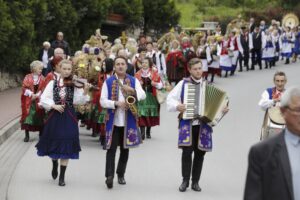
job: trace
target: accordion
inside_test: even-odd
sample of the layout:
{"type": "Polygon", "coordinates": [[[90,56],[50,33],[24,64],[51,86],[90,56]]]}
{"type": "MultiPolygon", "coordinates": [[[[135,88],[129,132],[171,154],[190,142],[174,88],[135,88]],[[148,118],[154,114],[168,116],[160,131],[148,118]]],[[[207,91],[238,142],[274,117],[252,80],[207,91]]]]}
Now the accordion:
{"type": "Polygon", "coordinates": [[[229,101],[227,94],[223,91],[214,86],[209,84],[205,80],[201,86],[201,84],[195,85],[196,84],[186,83],[184,86],[184,95],[183,102],[186,106],[186,110],[183,114],[182,119],[196,119],[198,118],[207,123],[213,126],[217,124],[224,116],[223,109],[228,105],[229,101]]]}

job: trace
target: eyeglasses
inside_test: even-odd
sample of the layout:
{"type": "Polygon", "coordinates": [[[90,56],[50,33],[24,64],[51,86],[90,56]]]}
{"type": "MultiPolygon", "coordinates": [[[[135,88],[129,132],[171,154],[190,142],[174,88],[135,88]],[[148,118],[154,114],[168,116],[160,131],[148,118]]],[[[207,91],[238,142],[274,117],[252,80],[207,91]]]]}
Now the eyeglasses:
{"type": "Polygon", "coordinates": [[[295,114],[300,115],[300,108],[292,108],[288,106],[286,108],[295,114]]]}

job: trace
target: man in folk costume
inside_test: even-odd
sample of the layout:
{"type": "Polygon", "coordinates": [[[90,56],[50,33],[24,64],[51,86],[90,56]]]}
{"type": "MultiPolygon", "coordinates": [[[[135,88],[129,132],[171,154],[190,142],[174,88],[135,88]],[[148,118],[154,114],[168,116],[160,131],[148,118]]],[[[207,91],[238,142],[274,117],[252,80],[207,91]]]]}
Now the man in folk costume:
{"type": "Polygon", "coordinates": [[[203,75],[202,73],[202,77],[203,76],[206,81],[208,77],[208,65],[212,63],[211,51],[209,46],[206,42],[206,40],[204,36],[200,41],[200,44],[196,52],[197,57],[201,59],[203,75]]]}
{"type": "Polygon", "coordinates": [[[262,60],[266,61],[265,62],[265,69],[270,68],[272,67],[274,62],[273,61],[275,58],[275,43],[270,33],[271,30],[265,30],[265,34],[263,34],[262,41],[262,45],[263,49],[262,54],[262,60]]]}
{"type": "Polygon", "coordinates": [[[22,87],[21,102],[22,114],[20,122],[21,124],[21,129],[25,131],[25,135],[24,142],[29,142],[29,132],[32,131],[32,132],[39,131],[41,137],[41,133],[43,125],[43,116],[44,112],[38,105],[42,89],[44,78],[42,75],[43,63],[40,61],[33,61],[30,65],[31,71],[32,73],[26,75],[23,81],[22,87]]]}
{"type": "Polygon", "coordinates": [[[290,59],[292,56],[292,47],[294,43],[295,39],[294,35],[291,31],[291,28],[289,27],[287,27],[285,32],[281,35],[280,43],[281,43],[280,45],[282,49],[281,50],[281,54],[283,58],[286,58],[286,60],[285,64],[289,64],[290,63],[290,59]]]}
{"type": "Polygon", "coordinates": [[[129,148],[136,147],[142,142],[138,128],[138,111],[135,103],[146,98],[146,95],[137,79],[126,74],[127,64],[126,58],[120,57],[116,57],[114,63],[115,75],[112,76],[105,81],[102,87],[100,102],[102,107],[107,109],[107,113],[108,115],[106,125],[106,147],[107,151],[106,156],[106,169],[105,174],[106,178],[106,184],[108,188],[112,188],[115,170],[115,157],[117,146],[120,146],[120,155],[117,170],[119,184],[126,184],[124,177],[129,154],[129,148]]]}
{"type": "MultiPolygon", "coordinates": [[[[191,120],[182,119],[182,113],[186,110],[186,106],[187,105],[183,104],[184,100],[184,92],[185,84],[190,83],[197,85],[198,84],[203,84],[202,72],[202,66],[200,58],[194,58],[189,61],[189,65],[188,65],[191,76],[180,81],[175,87],[169,94],[167,98],[167,107],[168,111],[175,112],[177,111],[180,112],[179,118],[179,136],[178,145],[182,150],[182,154],[181,165],[183,181],[178,190],[184,193],[189,185],[190,177],[192,171],[192,184],[191,186],[194,191],[200,192],[201,190],[198,183],[199,182],[203,164],[204,156],[206,153],[212,150],[212,127],[210,126],[199,118],[195,118],[191,120]],[[192,163],[192,154],[194,151],[194,158],[192,163]]],[[[227,106],[222,110],[224,114],[228,112],[228,108],[227,106]]]]}
{"type": "Polygon", "coordinates": [[[186,72],[185,71],[185,64],[186,60],[182,51],[180,48],[180,44],[179,41],[175,40],[174,39],[171,43],[171,49],[167,56],[166,60],[167,66],[167,76],[170,82],[175,82],[176,85],[183,77],[185,77],[186,72]]]}
{"type": "Polygon", "coordinates": [[[152,58],[151,59],[153,64],[154,63],[156,62],[155,52],[153,48],[153,43],[151,42],[147,42],[146,48],[147,50],[146,57],[152,58]]]}
{"type": "Polygon", "coordinates": [[[230,49],[230,41],[228,37],[228,35],[225,35],[220,43],[220,49],[219,53],[220,57],[220,68],[225,71],[225,77],[229,76],[228,75],[228,71],[231,71],[232,69],[232,61],[231,57],[233,56],[232,53],[232,51],[230,49]]]}
{"type": "Polygon", "coordinates": [[[141,84],[143,89],[146,93],[146,99],[141,101],[140,100],[138,104],[139,112],[139,124],[141,131],[142,138],[144,141],[145,137],[146,132],[146,136],[149,140],[151,137],[151,127],[156,126],[160,124],[160,120],[159,113],[160,109],[159,104],[156,98],[156,91],[157,89],[161,89],[163,86],[159,75],[156,68],[153,66],[151,58],[147,57],[142,61],[142,69],[136,73],[135,77],[139,80],[141,84]]]}
{"type": "Polygon", "coordinates": [[[239,50],[240,52],[239,62],[240,68],[239,72],[242,72],[243,70],[243,61],[244,63],[244,67],[246,67],[247,72],[249,69],[249,49],[250,45],[251,35],[248,31],[246,27],[247,26],[242,26],[241,29],[241,33],[238,38],[239,42],[241,45],[239,50]]]}
{"type": "MultiPolygon", "coordinates": [[[[275,106],[280,106],[280,102],[281,98],[282,95],[285,90],[285,86],[287,82],[287,78],[284,72],[276,72],[273,79],[275,86],[273,87],[268,88],[262,93],[261,98],[258,104],[262,110],[267,111],[267,109],[268,109],[275,106]]],[[[264,139],[268,137],[267,133],[265,134],[263,134],[261,139],[264,139]]]]}

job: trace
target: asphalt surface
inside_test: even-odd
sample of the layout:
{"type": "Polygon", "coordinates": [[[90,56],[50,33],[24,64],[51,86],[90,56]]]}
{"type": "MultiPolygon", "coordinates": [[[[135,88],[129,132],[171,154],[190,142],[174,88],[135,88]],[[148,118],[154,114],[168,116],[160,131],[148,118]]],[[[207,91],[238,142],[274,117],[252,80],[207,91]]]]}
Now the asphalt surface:
{"type": "MultiPolygon", "coordinates": [[[[293,85],[300,85],[300,63],[287,65],[279,64],[275,68],[243,72],[239,72],[234,76],[226,78],[216,78],[216,85],[228,92],[230,99],[230,110],[218,126],[214,128],[213,139],[213,151],[206,154],[200,182],[201,192],[195,192],[190,189],[183,193],[179,192],[178,188],[181,182],[181,150],[177,148],[177,113],[168,113],[164,104],[161,109],[161,125],[152,129],[152,139],[147,139],[139,148],[130,150],[129,160],[125,177],[127,185],[120,185],[114,179],[114,188],[110,190],[106,188],[104,175],[106,151],[102,150],[96,139],[91,137],[91,133],[82,128],[80,137],[82,149],[79,160],[70,161],[66,173],[66,187],[59,187],[58,182],[51,179],[51,162],[48,157],[37,157],[35,146],[37,142],[37,135],[33,136],[30,143],[26,144],[27,148],[20,153],[12,154],[22,155],[11,175],[8,183],[6,200],[13,200],[68,199],[77,200],[86,199],[90,200],[103,199],[115,200],[119,199],[130,200],[140,199],[163,200],[169,199],[178,200],[184,199],[223,200],[242,200],[247,166],[247,157],[250,146],[259,141],[260,130],[264,113],[257,105],[261,94],[267,87],[273,86],[273,75],[278,70],[286,72],[288,79],[287,87],[293,85]]],[[[23,133],[17,132],[20,136],[11,143],[10,148],[18,147],[22,144],[23,133]]],[[[18,159],[11,155],[11,159],[18,159]]],[[[0,153],[5,150],[0,148],[0,153]]]]}

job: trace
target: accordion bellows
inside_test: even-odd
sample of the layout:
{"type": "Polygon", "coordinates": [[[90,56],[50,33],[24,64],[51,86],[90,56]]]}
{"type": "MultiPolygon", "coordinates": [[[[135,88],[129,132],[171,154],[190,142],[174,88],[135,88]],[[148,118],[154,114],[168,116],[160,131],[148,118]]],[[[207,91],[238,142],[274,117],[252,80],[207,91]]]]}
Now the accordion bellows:
{"type": "Polygon", "coordinates": [[[183,102],[186,106],[186,110],[183,114],[183,119],[195,119],[199,118],[203,121],[211,125],[215,125],[222,119],[223,115],[223,110],[229,101],[227,94],[222,90],[214,86],[209,84],[206,81],[201,84],[196,85],[190,83],[186,83],[184,87],[184,102],[183,102]]]}

